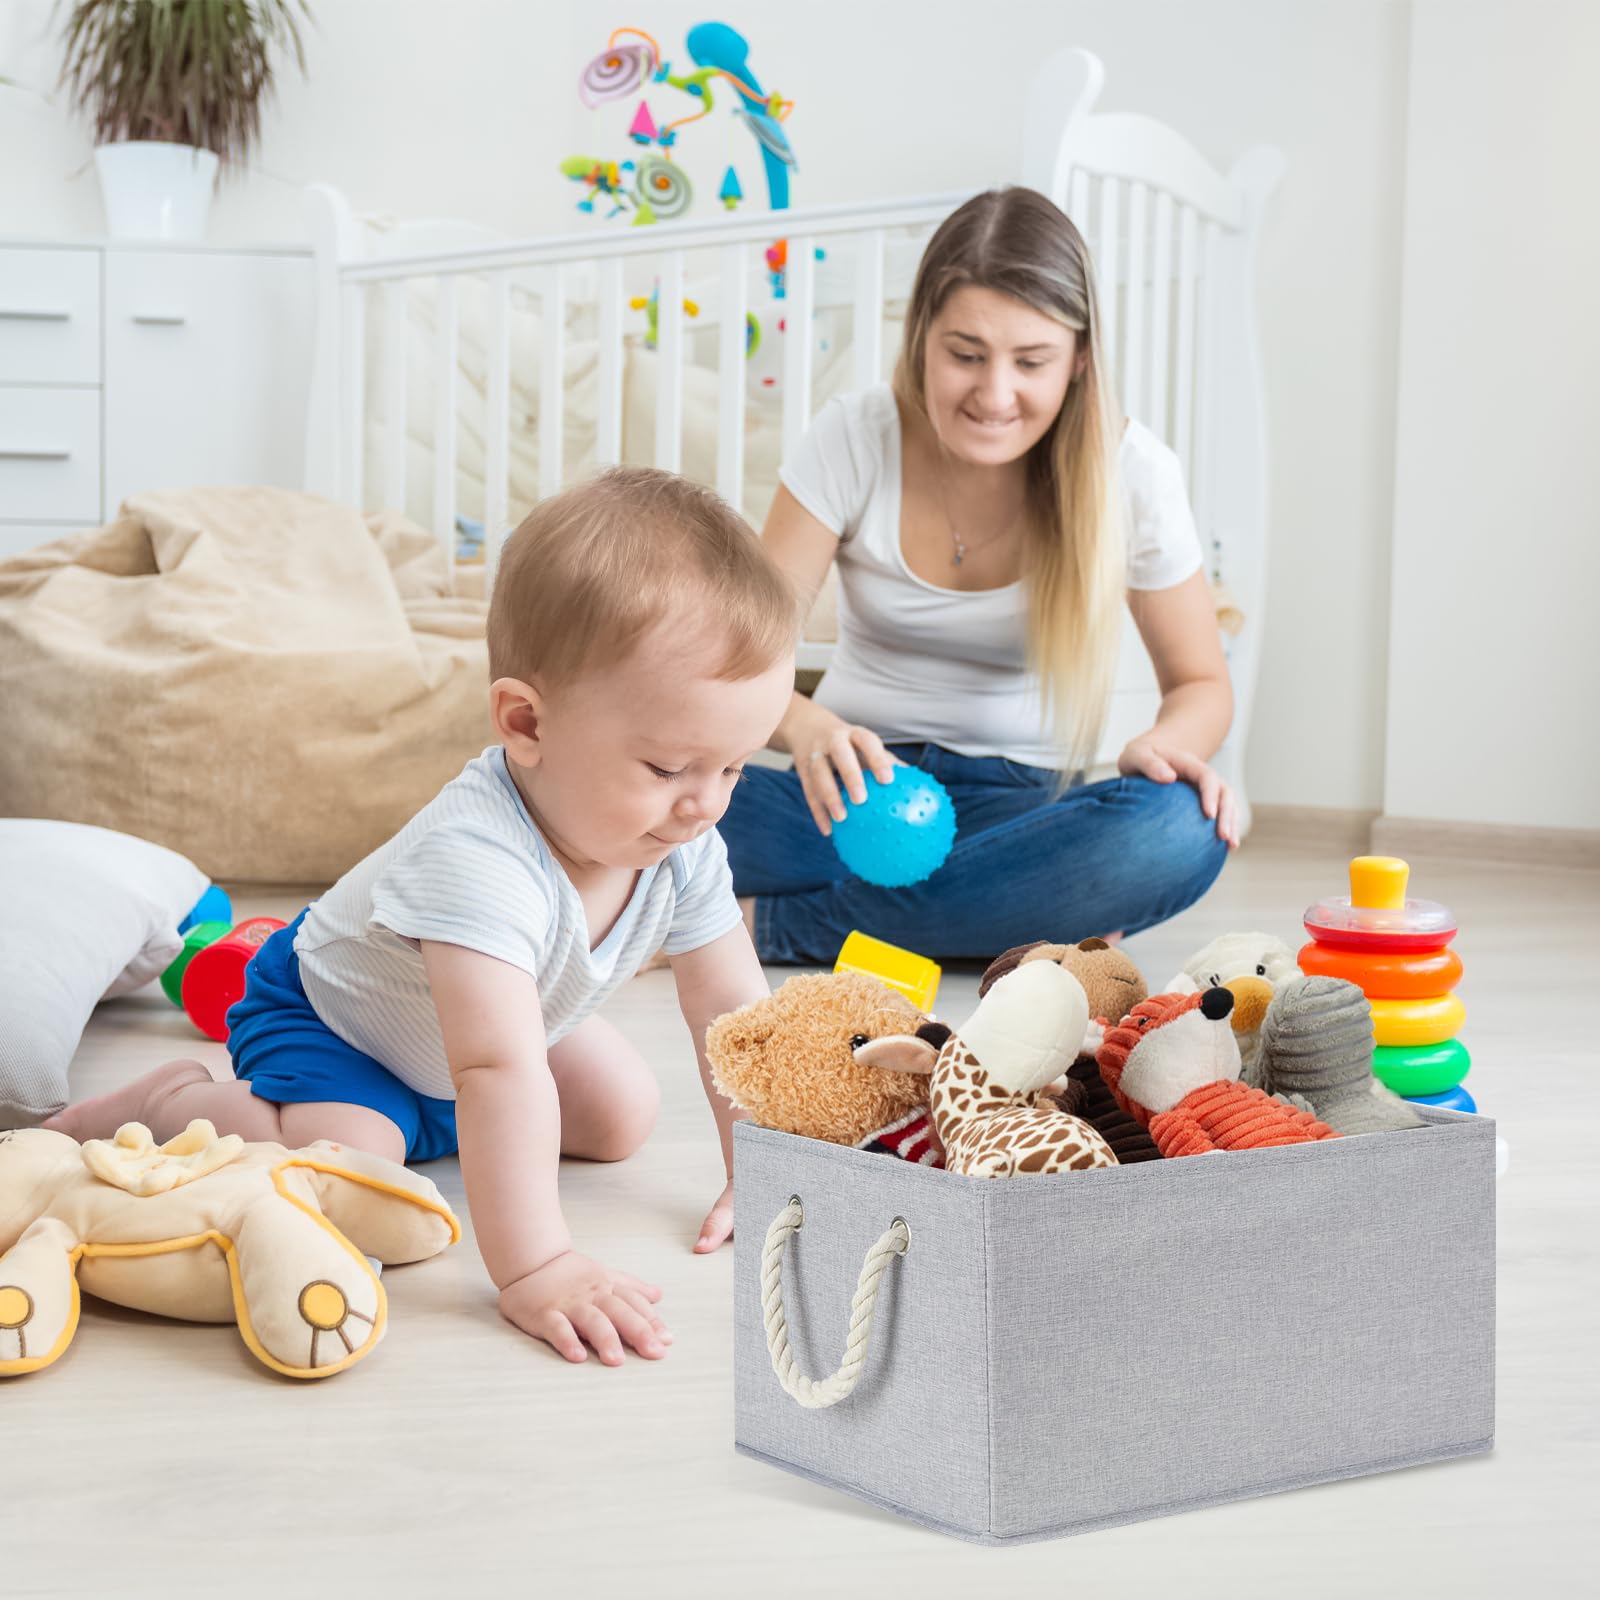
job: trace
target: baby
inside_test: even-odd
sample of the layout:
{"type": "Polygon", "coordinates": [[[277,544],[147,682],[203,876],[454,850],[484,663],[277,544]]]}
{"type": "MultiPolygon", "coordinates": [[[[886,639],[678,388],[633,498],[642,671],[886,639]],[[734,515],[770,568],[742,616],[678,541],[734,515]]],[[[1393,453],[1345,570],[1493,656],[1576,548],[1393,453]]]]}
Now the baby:
{"type": "MultiPolygon", "coordinates": [[[[621,1363],[624,1347],[659,1358],[671,1338],[654,1309],[661,1290],[576,1252],[558,1203],[558,1155],[618,1161],[639,1147],[655,1121],[660,1096],[650,1066],[596,1008],[660,948],[669,959],[730,1174],[733,1108],[712,1089],[703,1043],[709,1021],[768,994],[716,830],[747,756],[763,747],[791,700],[797,609],[793,591],[742,520],[711,492],[667,473],[619,468],[539,505],[504,544],[487,621],[494,743],[402,828],[263,946],[248,970],[246,995],[229,1013],[233,1081],[215,1082],[201,1062],[173,1061],[121,1090],[67,1109],[47,1124],[80,1139],[108,1136],[133,1119],[164,1141],[200,1117],[226,1132],[294,1147],[325,1138],[398,1160],[426,1161],[458,1150],[477,1241],[506,1318],[571,1359],[621,1363]]],[[[732,1231],[732,1177],[704,1221],[695,1249],[715,1250],[732,1231]]]]}

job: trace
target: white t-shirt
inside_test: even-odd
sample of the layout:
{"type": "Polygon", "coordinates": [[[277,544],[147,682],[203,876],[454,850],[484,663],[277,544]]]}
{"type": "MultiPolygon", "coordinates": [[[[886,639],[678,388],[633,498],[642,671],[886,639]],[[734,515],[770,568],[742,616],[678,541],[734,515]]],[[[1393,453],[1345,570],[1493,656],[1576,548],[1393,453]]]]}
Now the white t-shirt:
{"type": "Polygon", "coordinates": [[[533,824],[497,744],[476,758],[393,838],[355,866],[310,908],[294,942],[305,992],[317,1014],[339,1037],[377,1060],[421,1095],[455,1099],[418,940],[452,943],[490,955],[529,973],[536,980],[547,1041],[552,1044],[581,1023],[659,947],[674,956],[702,947],[727,933],[741,921],[723,841],[715,828],[674,849],[662,862],[642,870],[625,910],[593,951],[579,893],[533,824]]]}
{"type": "MultiPolygon", "coordinates": [[[[1000,756],[1038,767],[1060,768],[1064,759],[1042,721],[1040,686],[1026,663],[1027,596],[1023,582],[976,592],[941,588],[911,573],[901,550],[901,428],[892,389],[882,385],[834,398],[819,412],[800,445],[780,470],[780,479],[801,506],[841,539],[836,557],[840,586],[837,646],[814,699],[847,721],[870,727],[888,742],[933,742],[966,756],[1000,756]]],[[[1201,550],[1178,459],[1148,428],[1130,419],[1119,448],[1118,467],[1125,509],[1129,588],[1151,590],[1171,587],[1201,568],[1201,550]]]]}

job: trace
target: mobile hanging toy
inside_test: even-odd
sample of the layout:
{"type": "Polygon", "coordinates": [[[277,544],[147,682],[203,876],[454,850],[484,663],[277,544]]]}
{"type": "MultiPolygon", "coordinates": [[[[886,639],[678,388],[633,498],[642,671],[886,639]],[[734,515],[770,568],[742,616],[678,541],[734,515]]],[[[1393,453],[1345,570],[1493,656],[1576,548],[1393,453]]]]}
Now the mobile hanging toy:
{"type": "MultiPolygon", "coordinates": [[[[560,165],[564,175],[587,186],[578,209],[594,214],[598,198],[610,200],[609,218],[629,210],[635,225],[681,217],[693,203],[693,187],[682,166],[671,158],[680,130],[712,116],[715,106],[713,82],[729,84],[737,97],[731,113],[753,137],[763,165],[771,210],[786,209],[789,203],[789,172],[796,160],[783,125],[794,102],[764,89],[748,65],[749,43],[735,29],[715,21],[690,28],[685,42],[695,70],[675,74],[654,37],[638,28],[615,28],[603,49],[579,73],[579,99],[591,110],[641,94],[626,135],[632,143],[651,153],[630,161],[611,161],[583,156],[571,157],[560,165]],[[642,91],[657,84],[680,91],[697,101],[696,109],[659,125],[642,91]]],[[[717,197],[729,211],[743,199],[744,191],[734,166],[728,165],[717,197]]]]}

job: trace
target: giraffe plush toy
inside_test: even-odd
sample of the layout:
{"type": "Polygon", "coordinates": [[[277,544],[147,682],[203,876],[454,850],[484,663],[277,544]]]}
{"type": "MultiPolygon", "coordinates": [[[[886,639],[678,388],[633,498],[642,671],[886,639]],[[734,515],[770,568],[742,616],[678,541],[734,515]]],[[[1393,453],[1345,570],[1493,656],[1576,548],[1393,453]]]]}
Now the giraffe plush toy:
{"type": "Polygon", "coordinates": [[[1235,1000],[1230,990],[1216,985],[1198,993],[1156,995],[1138,1004],[1107,1036],[1097,1055],[1101,1073],[1119,1103],[1146,1126],[1164,1157],[1285,1145],[1338,1137],[1334,1130],[1311,1115],[1240,1081],[1240,1051],[1229,1021],[1235,1000]]]}
{"type": "Polygon", "coordinates": [[[1110,1146],[1088,1123],[1049,1104],[1038,1104],[1035,1097],[1071,1065],[1088,1026],[1088,1004],[1082,985],[1069,971],[1051,960],[1022,964],[993,983],[972,1015],[936,1049],[930,1041],[908,1034],[865,1041],[853,1051],[858,1064],[891,1070],[931,1072],[929,1102],[934,1125],[944,1149],[947,1171],[986,1178],[1077,1171],[1118,1164],[1110,1146]]]}

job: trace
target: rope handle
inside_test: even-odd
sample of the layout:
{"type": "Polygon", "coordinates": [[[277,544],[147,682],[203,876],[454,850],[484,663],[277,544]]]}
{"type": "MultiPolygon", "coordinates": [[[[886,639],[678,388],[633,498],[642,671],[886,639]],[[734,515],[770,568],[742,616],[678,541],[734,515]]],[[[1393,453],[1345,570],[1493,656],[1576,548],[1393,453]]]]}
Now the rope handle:
{"type": "Polygon", "coordinates": [[[790,1349],[782,1291],[782,1262],[787,1241],[803,1226],[803,1208],[799,1195],[793,1195],[767,1231],[762,1260],[763,1317],[773,1369],[784,1389],[802,1406],[814,1410],[829,1407],[848,1397],[858,1382],[867,1357],[876,1302],[883,1275],[893,1257],[905,1255],[910,1245],[910,1228],[899,1215],[867,1252],[852,1302],[844,1358],[838,1369],[825,1379],[813,1380],[798,1370],[790,1349]]]}

